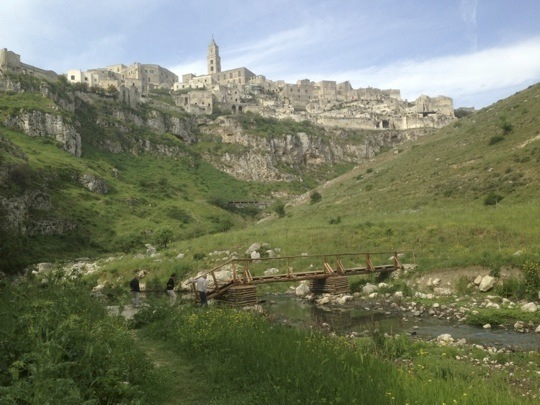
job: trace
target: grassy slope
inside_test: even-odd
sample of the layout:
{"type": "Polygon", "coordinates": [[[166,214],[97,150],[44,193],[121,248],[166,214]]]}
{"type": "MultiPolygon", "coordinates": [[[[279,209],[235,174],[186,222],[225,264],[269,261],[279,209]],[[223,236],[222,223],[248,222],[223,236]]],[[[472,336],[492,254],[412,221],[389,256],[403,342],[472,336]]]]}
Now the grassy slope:
{"type": "Polygon", "coordinates": [[[254,242],[266,242],[283,249],[283,254],[322,253],[404,249],[414,249],[416,258],[423,269],[448,268],[476,265],[482,265],[495,269],[503,265],[518,265],[531,258],[538,260],[540,254],[538,243],[540,224],[539,184],[540,180],[540,85],[536,85],[454,124],[431,136],[400,147],[399,153],[388,152],[318,189],[323,198],[318,204],[310,204],[309,198],[286,208],[287,217],[265,222],[245,230],[179,243],[175,248],[181,250],[244,249],[254,242]],[[485,200],[492,192],[504,198],[497,205],[486,205],[485,200]],[[500,137],[500,141],[493,144],[493,137],[500,137]],[[521,250],[522,255],[512,255],[521,250]]]}
{"type": "MultiPolygon", "coordinates": [[[[96,139],[110,136],[92,124],[94,111],[90,109],[83,119],[84,154],[80,160],[58,149],[53,140],[31,138],[3,128],[1,133],[28,155],[28,163],[9,154],[2,158],[4,163],[28,165],[36,182],[44,178],[55,179],[47,185],[54,204],[62,209],[54,214],[78,222],[78,229],[69,237],[25,240],[25,246],[35,246],[26,254],[35,260],[49,260],[56,257],[91,256],[113,250],[130,241],[141,247],[152,240],[145,232],[170,225],[177,241],[166,254],[172,255],[178,252],[210,252],[214,250],[235,250],[241,253],[253,242],[267,242],[282,249],[284,255],[360,251],[415,250],[415,258],[426,269],[475,265],[484,265],[495,268],[507,264],[519,264],[528,258],[538,258],[538,232],[540,221],[537,185],[540,181],[539,90],[538,84],[513,96],[443,129],[436,134],[402,146],[396,151],[389,151],[318,188],[323,198],[318,204],[310,204],[309,196],[286,206],[286,218],[272,218],[252,227],[242,218],[207,203],[208,198],[218,196],[239,199],[265,198],[271,190],[284,190],[284,184],[265,185],[239,181],[214,169],[200,158],[197,148],[189,148],[173,137],[162,137],[161,142],[178,146],[184,155],[178,159],[146,155],[111,154],[96,150],[96,139]],[[106,195],[92,194],[72,179],[83,173],[91,173],[104,179],[112,190],[106,195]],[[503,198],[496,206],[484,204],[490,193],[503,198]],[[512,256],[518,249],[525,253],[520,256],[512,256]],[[113,176],[113,168],[119,169],[118,177],[113,176]]],[[[4,94],[2,102],[13,112],[28,100],[4,94]]],[[[212,266],[209,262],[191,262],[186,267],[212,266]]],[[[42,100],[31,98],[37,109],[42,100]]]]}

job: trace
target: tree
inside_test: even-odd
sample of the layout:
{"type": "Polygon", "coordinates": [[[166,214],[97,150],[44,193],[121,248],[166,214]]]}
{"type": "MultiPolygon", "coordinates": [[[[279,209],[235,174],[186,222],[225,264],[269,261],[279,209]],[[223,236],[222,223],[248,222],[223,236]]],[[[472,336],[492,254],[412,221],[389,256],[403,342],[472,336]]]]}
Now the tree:
{"type": "Polygon", "coordinates": [[[163,248],[166,248],[169,242],[171,242],[174,236],[173,230],[169,227],[168,226],[164,226],[164,227],[158,229],[154,232],[153,237],[154,240],[157,245],[163,248]]]}

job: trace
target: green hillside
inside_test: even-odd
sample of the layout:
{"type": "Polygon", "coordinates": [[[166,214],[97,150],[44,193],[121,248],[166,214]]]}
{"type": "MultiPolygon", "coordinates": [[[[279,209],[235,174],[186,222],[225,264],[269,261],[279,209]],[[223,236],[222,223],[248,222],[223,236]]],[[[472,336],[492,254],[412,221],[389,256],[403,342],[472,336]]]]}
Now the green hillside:
{"type": "MultiPolygon", "coordinates": [[[[145,243],[157,244],[169,256],[183,251],[206,253],[216,250],[236,250],[241,253],[254,241],[282,248],[283,254],[405,250],[411,252],[406,260],[416,261],[425,269],[483,265],[496,269],[504,265],[518,265],[539,255],[540,210],[538,185],[540,180],[540,86],[536,85],[456,122],[434,134],[387,151],[310,192],[307,186],[340,173],[351,164],[319,167],[316,175],[306,174],[307,183],[263,183],[240,181],[216,169],[201,157],[206,153],[220,153],[233,146],[215,145],[192,125],[190,131],[202,141],[193,145],[170,134],[157,134],[118,119],[118,115],[147,116],[160,110],[170,112],[163,100],[136,110],[116,104],[113,99],[86,94],[83,102],[76,102],[74,111],[58,107],[73,100],[73,90],[63,83],[51,85],[57,99],[54,104],[35,93],[36,83],[29,80],[27,93],[0,92],[0,121],[22,110],[57,112],[69,120],[79,121],[83,147],[82,157],[76,157],[62,150],[55,139],[29,136],[0,124],[0,194],[4,200],[1,210],[2,271],[14,272],[31,263],[69,259],[84,256],[95,258],[109,254],[145,252],[145,243]],[[26,233],[5,225],[20,201],[38,197],[43,192],[45,203],[32,208],[18,224],[26,233]],[[101,180],[109,187],[106,193],[91,191],[81,185],[80,178],[86,174],[101,180]],[[235,200],[261,200],[274,204],[263,212],[251,207],[241,209],[227,204],[235,200]],[[176,150],[171,157],[135,148],[146,143],[176,150]],[[37,222],[63,228],[62,232],[28,231],[37,222]],[[115,153],[102,149],[107,142],[123,145],[131,153],[115,153]],[[308,192],[301,199],[286,199],[303,192],[308,192]]],[[[283,123],[273,120],[255,120],[251,119],[249,129],[255,137],[284,130],[283,123]]],[[[188,256],[186,267],[212,266],[210,262],[191,262],[188,256]]],[[[175,112],[176,117],[189,120],[186,114],[175,112]]]]}
{"type": "Polygon", "coordinates": [[[264,242],[283,248],[283,254],[356,252],[405,250],[411,252],[403,260],[417,262],[421,270],[447,269],[482,265],[497,272],[503,266],[520,265],[528,259],[540,259],[540,190],[540,85],[536,85],[465,118],[429,136],[387,152],[363,164],[339,178],[319,187],[316,191],[322,198],[317,203],[308,193],[301,202],[292,202],[285,207],[286,216],[261,223],[246,230],[181,242],[174,247],[178,250],[244,249],[254,242],[264,242]]]}

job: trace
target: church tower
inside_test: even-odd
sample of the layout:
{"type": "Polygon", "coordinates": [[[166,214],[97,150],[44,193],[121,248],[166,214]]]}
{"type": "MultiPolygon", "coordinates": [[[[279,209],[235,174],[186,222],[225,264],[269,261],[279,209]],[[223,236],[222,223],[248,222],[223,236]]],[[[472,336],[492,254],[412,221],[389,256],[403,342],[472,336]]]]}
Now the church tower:
{"type": "Polygon", "coordinates": [[[208,48],[207,65],[208,63],[208,74],[213,74],[221,72],[221,63],[219,53],[219,48],[216,44],[212,35],[212,40],[208,48]]]}

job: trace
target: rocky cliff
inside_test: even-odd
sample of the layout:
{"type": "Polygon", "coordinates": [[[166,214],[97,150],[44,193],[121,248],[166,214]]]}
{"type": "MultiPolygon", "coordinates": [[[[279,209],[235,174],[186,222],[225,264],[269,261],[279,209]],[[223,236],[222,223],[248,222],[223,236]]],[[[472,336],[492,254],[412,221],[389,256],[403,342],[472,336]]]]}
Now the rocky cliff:
{"type": "MultiPolygon", "coordinates": [[[[166,157],[181,157],[186,155],[185,146],[198,142],[203,136],[211,136],[216,142],[237,145],[235,150],[217,151],[210,149],[202,152],[202,156],[217,168],[239,179],[264,182],[302,180],[300,173],[326,165],[345,163],[356,164],[377,154],[384,148],[394,148],[401,143],[431,133],[430,129],[423,125],[416,129],[398,130],[394,124],[383,130],[362,131],[357,128],[363,126],[357,117],[346,117],[346,110],[334,110],[318,116],[320,120],[350,120],[349,128],[342,122],[341,128],[325,125],[325,130],[313,130],[313,126],[305,130],[277,134],[267,122],[268,131],[262,136],[249,128],[244,128],[235,116],[223,116],[213,119],[203,116],[193,116],[183,113],[179,108],[149,99],[135,109],[105,94],[76,90],[65,90],[46,82],[34,83],[33,87],[9,77],[0,81],[0,91],[15,93],[32,93],[41,95],[46,101],[45,108],[33,110],[27,107],[13,108],[2,117],[2,124],[6,127],[19,130],[31,137],[46,137],[54,139],[67,152],[77,157],[84,156],[85,146],[112,153],[127,153],[135,155],[150,154],[166,157]]],[[[367,127],[372,128],[377,124],[371,121],[367,127]]]]}
{"type": "Polygon", "coordinates": [[[297,132],[285,134],[269,134],[265,137],[254,136],[233,117],[220,117],[201,126],[200,130],[213,134],[221,142],[240,146],[235,152],[215,153],[206,153],[204,157],[216,167],[240,179],[251,181],[287,181],[302,180],[301,173],[315,169],[320,166],[347,163],[357,164],[366,159],[371,159],[383,149],[396,147],[400,144],[432,133],[432,129],[426,128],[404,131],[391,130],[381,131],[367,131],[359,135],[358,131],[326,128],[322,134],[318,133],[297,132]]]}
{"type": "MultiPolygon", "coordinates": [[[[114,187],[121,187],[122,174],[114,165],[115,159],[99,158],[108,155],[127,155],[131,165],[140,156],[151,156],[155,163],[163,159],[176,162],[187,162],[177,166],[195,172],[202,158],[217,169],[243,181],[258,183],[305,183],[307,178],[317,181],[328,181],[334,174],[332,167],[345,164],[355,165],[373,157],[381,151],[430,133],[434,129],[424,128],[402,131],[396,129],[364,130],[324,127],[305,122],[264,118],[250,113],[211,117],[190,115],[175,106],[151,97],[135,106],[126,104],[106,93],[85,89],[79,89],[62,82],[52,83],[24,77],[0,77],[0,150],[7,159],[0,159],[0,218],[3,227],[0,231],[0,239],[10,241],[14,234],[24,237],[41,236],[61,238],[76,231],[80,243],[87,243],[85,234],[95,221],[77,210],[79,196],[105,204],[127,204],[130,210],[137,205],[138,195],[132,194],[118,198],[114,187]],[[40,155],[40,141],[32,145],[26,153],[37,153],[29,157],[13,141],[16,137],[4,136],[7,131],[42,140],[49,139],[69,156],[61,165],[49,164],[40,155]],[[36,157],[40,164],[29,164],[36,157]]],[[[208,214],[208,220],[220,230],[230,224],[220,225],[221,218],[208,214]]],[[[167,180],[160,185],[159,193],[167,193],[167,180]]],[[[153,182],[154,178],[139,184],[135,178],[133,188],[153,182]]],[[[170,215],[188,218],[181,210],[170,215]]],[[[206,186],[201,186],[203,193],[208,193],[206,186]]],[[[161,176],[156,167],[154,176],[161,176]]],[[[139,214],[146,216],[147,209],[139,214]]]]}

